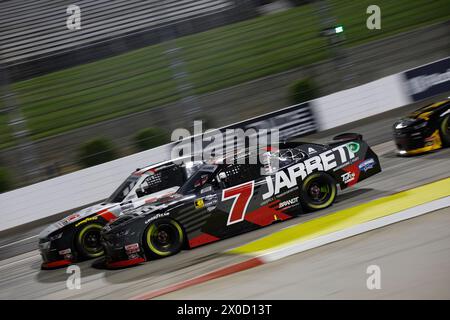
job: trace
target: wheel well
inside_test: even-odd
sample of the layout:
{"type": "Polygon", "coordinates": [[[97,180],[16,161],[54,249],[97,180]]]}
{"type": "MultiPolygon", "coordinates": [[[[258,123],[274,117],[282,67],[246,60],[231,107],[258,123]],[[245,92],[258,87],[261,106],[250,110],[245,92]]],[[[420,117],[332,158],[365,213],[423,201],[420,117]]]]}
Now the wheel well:
{"type": "Polygon", "coordinates": [[[337,181],[335,174],[331,174],[325,171],[315,171],[306,176],[305,179],[302,180],[302,186],[304,182],[305,181],[311,176],[317,174],[319,174],[330,177],[334,182],[335,186],[336,185],[340,184],[337,181]]]}

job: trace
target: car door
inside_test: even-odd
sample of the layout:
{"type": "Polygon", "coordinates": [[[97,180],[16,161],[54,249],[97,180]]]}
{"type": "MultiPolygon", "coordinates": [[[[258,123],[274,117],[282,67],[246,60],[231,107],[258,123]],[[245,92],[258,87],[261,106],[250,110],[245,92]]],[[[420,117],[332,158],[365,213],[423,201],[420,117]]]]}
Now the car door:
{"type": "Polygon", "coordinates": [[[208,190],[199,195],[198,201],[203,201],[202,205],[210,212],[210,216],[202,228],[202,231],[219,238],[224,238],[252,230],[261,226],[267,225],[273,222],[277,213],[277,209],[270,202],[264,203],[262,195],[267,189],[264,177],[261,176],[261,165],[237,164],[231,164],[225,165],[215,174],[215,186],[208,186],[208,190]]]}

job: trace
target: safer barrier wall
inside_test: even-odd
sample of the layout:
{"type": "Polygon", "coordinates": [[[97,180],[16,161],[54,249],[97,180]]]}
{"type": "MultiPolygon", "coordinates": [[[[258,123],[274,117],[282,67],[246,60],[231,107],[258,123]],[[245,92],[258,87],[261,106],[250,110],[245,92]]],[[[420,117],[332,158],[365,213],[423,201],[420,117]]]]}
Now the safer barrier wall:
{"type": "MultiPolygon", "coordinates": [[[[228,126],[229,127],[269,126],[274,124],[281,129],[292,130],[290,126],[280,125],[279,121],[285,121],[287,114],[294,112],[298,122],[306,129],[301,134],[311,133],[317,130],[325,130],[394,109],[431,96],[450,91],[450,57],[435,62],[396,74],[350,89],[338,92],[297,106],[293,106],[228,126]],[[310,124],[304,122],[301,117],[308,117],[310,124]]],[[[49,180],[9,192],[0,194],[1,211],[1,220],[0,231],[50,216],[75,208],[104,199],[110,195],[123,179],[136,168],[169,159],[172,144],[163,146],[49,180]]]]}
{"type": "Polygon", "coordinates": [[[338,92],[318,99],[314,101],[314,109],[320,130],[325,130],[391,110],[411,103],[411,99],[404,89],[402,78],[402,74],[395,74],[354,88],[338,92]]]}
{"type": "Polygon", "coordinates": [[[414,101],[418,101],[437,95],[450,91],[450,58],[445,58],[429,64],[416,68],[408,70],[402,73],[402,80],[410,98],[414,101]]]}

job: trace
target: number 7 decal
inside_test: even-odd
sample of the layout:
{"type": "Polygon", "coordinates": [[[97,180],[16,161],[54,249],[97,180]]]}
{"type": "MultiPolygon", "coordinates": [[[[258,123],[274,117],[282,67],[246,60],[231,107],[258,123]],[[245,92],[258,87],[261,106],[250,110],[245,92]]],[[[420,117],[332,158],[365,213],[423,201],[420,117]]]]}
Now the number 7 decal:
{"type": "Polygon", "coordinates": [[[242,184],[223,190],[222,195],[222,202],[230,199],[234,199],[228,219],[227,224],[228,225],[243,221],[245,216],[248,205],[254,192],[254,180],[246,183],[242,184]]]}

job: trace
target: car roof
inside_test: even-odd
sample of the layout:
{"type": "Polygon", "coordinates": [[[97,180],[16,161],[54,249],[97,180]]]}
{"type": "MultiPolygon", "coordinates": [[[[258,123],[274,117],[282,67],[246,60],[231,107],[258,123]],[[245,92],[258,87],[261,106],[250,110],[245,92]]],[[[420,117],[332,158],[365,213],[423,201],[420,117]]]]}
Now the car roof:
{"type": "Polygon", "coordinates": [[[132,174],[133,175],[140,175],[154,173],[160,169],[178,165],[178,162],[182,165],[186,159],[190,158],[188,157],[180,157],[178,158],[164,161],[160,162],[141,168],[136,169],[132,174]]]}

